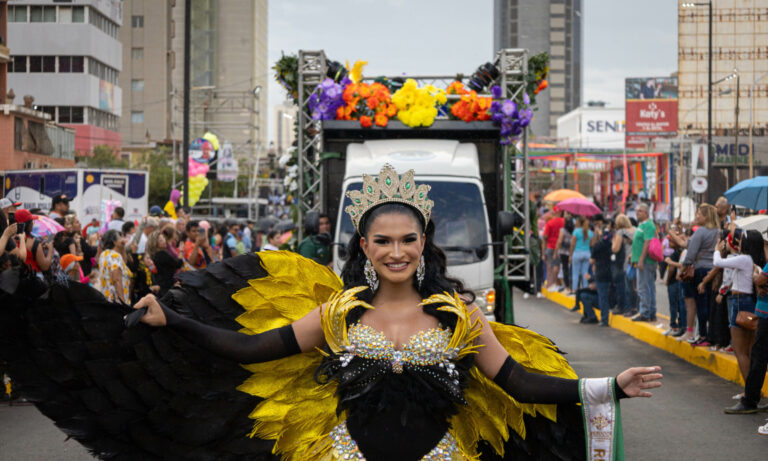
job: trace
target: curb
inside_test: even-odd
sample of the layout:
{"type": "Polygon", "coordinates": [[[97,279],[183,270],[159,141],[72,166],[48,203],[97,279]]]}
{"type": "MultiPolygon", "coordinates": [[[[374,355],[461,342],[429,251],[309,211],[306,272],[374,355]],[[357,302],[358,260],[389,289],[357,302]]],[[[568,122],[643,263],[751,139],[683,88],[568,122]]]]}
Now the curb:
{"type": "MultiPolygon", "coordinates": [[[[710,350],[705,347],[694,347],[687,343],[678,341],[674,337],[664,336],[662,331],[652,324],[645,322],[633,322],[627,317],[611,315],[609,321],[610,327],[623,332],[639,340],[677,356],[697,366],[705,369],[720,377],[743,386],[744,384],[735,355],[710,350]]],[[[545,289],[541,289],[544,297],[552,302],[570,310],[575,304],[575,298],[563,294],[559,292],[549,292],[545,289]]],[[[762,394],[768,397],[768,372],[762,388],[762,394]]],[[[600,320],[600,312],[596,310],[596,316],[600,320]]],[[[667,316],[657,315],[662,318],[668,320],[667,316]]],[[[579,312],[584,310],[580,307],[579,312]]]]}

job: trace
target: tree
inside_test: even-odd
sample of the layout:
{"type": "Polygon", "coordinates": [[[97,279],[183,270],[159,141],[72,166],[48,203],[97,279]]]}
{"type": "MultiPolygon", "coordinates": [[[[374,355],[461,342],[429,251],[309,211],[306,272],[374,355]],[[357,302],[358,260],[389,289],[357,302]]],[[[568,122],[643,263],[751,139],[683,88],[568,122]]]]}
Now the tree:
{"type": "Polygon", "coordinates": [[[168,200],[172,189],[172,169],[170,165],[172,154],[170,150],[166,145],[153,150],[146,150],[137,165],[149,172],[149,195],[148,200],[149,206],[157,205],[163,207],[168,200]]]}
{"type": "Polygon", "coordinates": [[[88,168],[128,168],[128,161],[120,157],[119,153],[119,149],[104,145],[94,146],[93,155],[76,155],[76,163],[85,163],[88,168]]]}

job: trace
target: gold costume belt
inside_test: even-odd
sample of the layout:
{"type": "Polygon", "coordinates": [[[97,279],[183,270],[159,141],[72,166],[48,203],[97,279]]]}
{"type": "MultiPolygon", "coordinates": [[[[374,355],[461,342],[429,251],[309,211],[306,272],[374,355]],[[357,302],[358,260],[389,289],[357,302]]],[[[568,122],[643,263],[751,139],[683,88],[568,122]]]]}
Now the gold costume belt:
{"type": "MultiPolygon", "coordinates": [[[[332,441],[332,445],[331,452],[327,460],[357,460],[364,461],[365,457],[360,451],[356,443],[349,433],[345,422],[342,422],[333,429],[330,434],[332,441]]],[[[450,433],[446,432],[444,436],[433,449],[422,458],[423,461],[461,461],[467,459],[461,454],[456,441],[450,433]]]]}

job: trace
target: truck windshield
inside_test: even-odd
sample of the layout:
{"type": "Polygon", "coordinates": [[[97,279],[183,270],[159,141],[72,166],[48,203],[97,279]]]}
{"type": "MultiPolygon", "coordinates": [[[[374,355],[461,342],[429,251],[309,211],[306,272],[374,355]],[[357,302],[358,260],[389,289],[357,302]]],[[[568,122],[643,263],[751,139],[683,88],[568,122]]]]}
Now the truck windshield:
{"type": "MultiPolygon", "coordinates": [[[[477,256],[475,248],[488,243],[489,236],[481,191],[477,185],[470,183],[456,182],[424,181],[432,187],[428,195],[435,203],[431,219],[435,225],[435,243],[446,252],[448,266],[461,265],[475,263],[485,259],[477,256]]],[[[354,228],[348,215],[344,212],[339,227],[339,242],[347,245],[354,232],[354,228]]],[[[360,189],[362,183],[350,183],[348,190],[360,189]]],[[[342,210],[352,203],[345,193],[342,210]]],[[[481,253],[486,257],[489,252],[481,253]]]]}

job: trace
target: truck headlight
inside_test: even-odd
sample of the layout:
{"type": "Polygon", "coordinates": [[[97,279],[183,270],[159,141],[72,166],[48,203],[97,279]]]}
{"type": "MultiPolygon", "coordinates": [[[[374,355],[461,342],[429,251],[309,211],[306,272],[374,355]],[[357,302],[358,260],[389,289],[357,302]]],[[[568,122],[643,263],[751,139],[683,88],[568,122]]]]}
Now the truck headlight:
{"type": "Polygon", "coordinates": [[[493,288],[482,290],[478,290],[475,292],[476,296],[475,304],[485,313],[489,314],[494,312],[495,308],[496,294],[493,288]]]}

